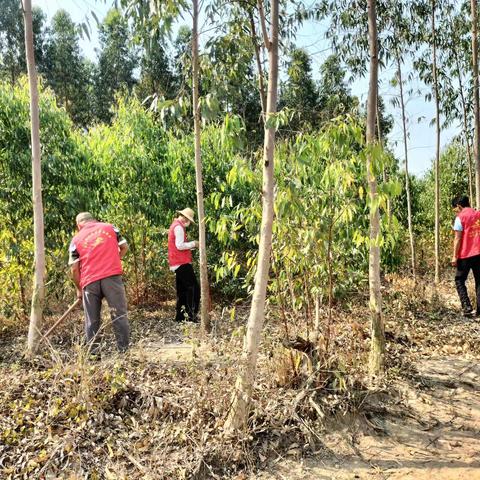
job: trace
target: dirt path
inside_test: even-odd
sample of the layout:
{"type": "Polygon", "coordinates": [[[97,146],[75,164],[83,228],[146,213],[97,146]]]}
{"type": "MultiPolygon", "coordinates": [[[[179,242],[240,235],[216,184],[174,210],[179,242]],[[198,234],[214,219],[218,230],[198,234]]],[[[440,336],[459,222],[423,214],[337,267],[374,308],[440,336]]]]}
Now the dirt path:
{"type": "Polygon", "coordinates": [[[327,453],[301,462],[297,460],[281,460],[270,472],[251,477],[260,480],[286,479],[293,480],[308,479],[349,480],[353,479],[470,480],[480,479],[480,365],[474,360],[470,361],[456,357],[437,357],[422,361],[418,368],[418,375],[414,384],[398,383],[401,404],[367,416],[324,436],[324,443],[327,453]]]}
{"type": "MultiPolygon", "coordinates": [[[[479,329],[478,325],[466,322],[455,314],[457,298],[447,289],[443,294],[444,301],[452,310],[442,323],[427,324],[427,331],[431,328],[429,346],[420,350],[416,368],[417,372],[414,378],[398,380],[394,385],[398,393],[385,404],[379,402],[378,412],[375,407],[367,409],[367,414],[355,419],[339,419],[325,429],[324,447],[316,457],[301,460],[293,453],[291,457],[279,458],[268,471],[252,476],[250,480],[305,480],[309,479],[330,480],[401,480],[480,480],[480,364],[475,355],[465,354],[461,347],[463,341],[475,341],[476,335],[469,339],[465,337],[479,329]]],[[[133,355],[157,361],[189,361],[196,356],[212,356],[205,346],[180,334],[175,338],[152,338],[138,342],[133,355]]],[[[417,334],[424,335],[419,327],[417,334]]]]}

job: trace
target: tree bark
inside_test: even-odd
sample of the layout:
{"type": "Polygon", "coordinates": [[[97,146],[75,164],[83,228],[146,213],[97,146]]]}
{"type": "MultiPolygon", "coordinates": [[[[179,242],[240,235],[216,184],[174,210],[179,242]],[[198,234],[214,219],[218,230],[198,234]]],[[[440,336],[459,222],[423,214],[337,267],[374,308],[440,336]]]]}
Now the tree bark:
{"type": "Polygon", "coordinates": [[[415,244],[412,221],[411,200],[410,184],[408,164],[408,155],[407,132],[406,122],[405,105],[403,87],[403,82],[401,64],[401,62],[398,51],[396,56],[400,98],[400,102],[402,118],[402,122],[404,146],[405,168],[405,185],[407,200],[407,215],[408,227],[410,243],[412,276],[416,281],[416,265],[415,244]]]}
{"type": "Polygon", "coordinates": [[[369,264],[369,280],[371,327],[372,332],[370,358],[370,372],[372,376],[378,376],[382,374],[384,369],[385,341],[384,328],[382,314],[382,300],[380,288],[380,217],[378,201],[377,183],[374,170],[374,161],[372,149],[375,143],[375,122],[377,110],[378,76],[378,55],[376,15],[376,0],[368,0],[368,25],[370,60],[370,68],[369,89],[367,109],[367,121],[366,140],[369,150],[366,161],[370,208],[370,241],[369,264]]]}
{"type": "Polygon", "coordinates": [[[436,44],[435,9],[436,5],[434,0],[432,0],[432,15],[431,19],[433,56],[432,63],[433,85],[435,102],[436,116],[436,144],[435,171],[435,284],[438,284],[440,280],[440,224],[440,186],[439,182],[440,176],[440,111],[438,91],[437,65],[436,44]]]}
{"type": "Polygon", "coordinates": [[[258,80],[260,97],[262,109],[262,118],[264,122],[265,120],[266,103],[267,103],[265,91],[263,71],[261,62],[259,45],[257,43],[257,37],[256,33],[255,24],[252,11],[250,9],[248,13],[249,14],[250,28],[251,37],[254,49],[258,72],[258,80]]]}
{"type": "Polygon", "coordinates": [[[202,329],[208,333],[211,329],[209,310],[209,301],[210,295],[208,277],[206,247],[205,218],[204,209],[203,186],[201,151],[201,123],[199,97],[199,74],[198,17],[199,13],[198,0],[192,0],[193,6],[192,52],[192,69],[194,128],[195,158],[196,185],[197,197],[199,240],[200,274],[201,298],[201,305],[200,312],[202,329]]]}
{"type": "MultiPolygon", "coordinates": [[[[264,39],[269,55],[269,69],[266,120],[264,128],[263,181],[263,203],[258,262],[251,308],[249,317],[240,367],[232,400],[232,405],[226,423],[226,430],[237,430],[245,427],[247,423],[256,368],[261,331],[263,326],[266,295],[269,274],[274,212],[274,164],[275,142],[275,127],[268,124],[268,120],[277,111],[278,59],[279,0],[270,0],[271,30],[271,38],[264,39]]],[[[259,12],[262,24],[264,24],[262,0],[258,0],[259,12]]]]}
{"type": "Polygon", "coordinates": [[[479,99],[479,86],[478,49],[477,16],[477,0],[471,0],[471,12],[472,34],[472,64],[474,107],[474,146],[475,168],[476,203],[476,207],[480,208],[480,148],[479,144],[480,126],[479,99]]]}
{"type": "MultiPolygon", "coordinates": [[[[376,116],[377,134],[378,142],[383,146],[383,140],[380,122],[380,112],[378,98],[378,85],[377,88],[377,95],[376,116]]],[[[387,208],[387,217],[389,223],[392,217],[391,200],[388,195],[386,204],[387,208]]],[[[382,179],[383,183],[387,183],[388,180],[385,165],[384,163],[382,166],[382,179]]]]}
{"type": "Polygon", "coordinates": [[[29,81],[30,103],[31,129],[32,167],[32,192],[34,224],[34,262],[35,268],[30,320],[27,345],[28,352],[34,353],[38,347],[41,336],[40,330],[42,325],[45,291],[45,259],[44,236],[44,225],[42,195],[41,158],[39,124],[39,106],[37,78],[34,55],[31,0],[23,0],[23,7],[25,30],[25,43],[27,68],[29,81]]]}

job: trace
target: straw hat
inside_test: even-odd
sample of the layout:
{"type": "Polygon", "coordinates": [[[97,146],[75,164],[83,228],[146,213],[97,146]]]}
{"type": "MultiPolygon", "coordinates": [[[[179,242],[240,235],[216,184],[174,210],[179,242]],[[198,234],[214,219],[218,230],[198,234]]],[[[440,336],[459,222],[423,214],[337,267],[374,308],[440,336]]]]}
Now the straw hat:
{"type": "Polygon", "coordinates": [[[194,219],[195,215],[194,211],[190,208],[185,208],[185,209],[177,211],[180,214],[186,218],[190,221],[195,224],[195,220],[194,219]]]}

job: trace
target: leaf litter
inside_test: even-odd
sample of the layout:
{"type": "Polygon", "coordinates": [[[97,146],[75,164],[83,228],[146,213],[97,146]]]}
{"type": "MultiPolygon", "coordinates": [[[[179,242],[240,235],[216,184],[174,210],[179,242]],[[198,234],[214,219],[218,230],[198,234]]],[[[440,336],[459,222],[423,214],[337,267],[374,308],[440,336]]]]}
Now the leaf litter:
{"type": "MultiPolygon", "coordinates": [[[[223,429],[235,380],[247,308],[236,307],[235,316],[223,311],[214,312],[215,334],[204,339],[195,325],[178,325],[168,320],[168,310],[136,310],[131,314],[134,345],[128,355],[118,356],[112,350],[111,332],[106,331],[106,344],[101,362],[90,362],[76,343],[81,336],[81,320],[55,334],[51,349],[31,363],[19,358],[21,343],[11,337],[3,346],[0,383],[0,469],[2,478],[175,479],[247,478],[286,462],[303,465],[303,459],[315,458],[333,465],[352,457],[366,461],[365,449],[382,451],[385,438],[403,445],[408,442],[407,430],[417,429],[425,434],[428,441],[411,447],[417,456],[434,455],[435,448],[445,449],[446,424],[449,428],[448,447],[455,451],[462,442],[452,434],[459,429],[478,432],[478,424],[457,417],[468,417],[468,404],[462,405],[463,412],[448,407],[448,391],[454,391],[460,406],[462,395],[478,387],[478,375],[471,363],[479,357],[480,331],[478,324],[465,322],[448,302],[450,285],[437,293],[429,291],[428,283],[419,286],[399,276],[386,277],[385,306],[388,375],[371,386],[365,368],[368,356],[368,310],[358,305],[335,307],[331,340],[325,341],[327,313],[323,312],[320,336],[311,335],[313,327],[304,315],[291,313],[288,335],[273,306],[268,313],[248,430],[240,434],[228,434],[223,429]],[[445,357],[457,377],[449,387],[453,372],[445,376],[445,357]],[[429,402],[445,405],[437,411],[429,402]],[[431,395],[432,391],[441,388],[442,395],[431,395]]],[[[387,458],[380,469],[399,464],[387,458]]]]}

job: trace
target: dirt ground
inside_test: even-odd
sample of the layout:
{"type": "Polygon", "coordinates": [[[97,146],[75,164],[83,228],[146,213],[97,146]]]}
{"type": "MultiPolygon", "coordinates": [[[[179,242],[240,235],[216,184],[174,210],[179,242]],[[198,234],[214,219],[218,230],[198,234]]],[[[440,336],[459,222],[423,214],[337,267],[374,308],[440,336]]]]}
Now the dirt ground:
{"type": "MultiPolygon", "coordinates": [[[[264,464],[253,467],[255,474],[240,473],[227,478],[238,480],[401,480],[480,480],[480,320],[465,320],[458,313],[457,299],[450,285],[445,285],[438,293],[441,299],[438,309],[421,305],[415,310],[412,306],[404,307],[408,300],[408,293],[396,301],[394,296],[386,307],[386,326],[390,348],[389,357],[408,357],[408,370],[402,370],[389,379],[387,388],[374,391],[360,411],[327,419],[319,435],[321,441],[317,451],[305,455],[295,439],[290,439],[288,448],[266,459],[264,464]]],[[[234,368],[234,364],[228,353],[201,341],[197,325],[188,324],[180,327],[167,319],[172,308],[169,304],[164,311],[155,312],[149,317],[146,312],[133,313],[133,343],[128,360],[140,376],[131,378],[131,384],[139,389],[138,398],[147,398],[147,387],[152,389],[151,398],[172,398],[176,388],[185,387],[184,397],[190,401],[195,392],[194,387],[182,386],[178,373],[172,373],[170,381],[181,384],[166,386],[164,377],[175,366],[191,375],[197,371],[187,369],[197,365],[215,378],[216,367],[234,368]],[[151,372],[163,372],[157,380],[151,372]]],[[[147,471],[143,465],[148,465],[152,429],[155,424],[160,436],[170,419],[161,417],[145,423],[146,452],[133,450],[122,468],[130,473],[112,478],[134,478],[126,467],[133,463],[139,472],[147,471]]],[[[6,339],[0,352],[1,373],[16,375],[10,366],[23,347],[23,339],[6,339]]],[[[60,333],[54,340],[61,353],[75,350],[75,342],[60,333]]],[[[81,314],[79,310],[68,322],[64,330],[72,330],[74,338],[81,336],[81,314]]],[[[107,369],[116,359],[107,352],[103,361],[94,368],[107,369]]],[[[159,472],[153,467],[144,478],[176,478],[159,472]]],[[[210,381],[203,379],[201,390],[209,389],[210,381]]],[[[111,337],[107,342],[112,350],[114,343],[111,337]]],[[[170,423],[175,426],[180,420],[174,418],[170,423]]],[[[115,435],[131,433],[127,428],[126,433],[121,430],[115,435]]],[[[424,291],[424,297],[431,297],[431,292],[424,291]]],[[[35,385],[31,377],[25,374],[28,381],[35,385]]],[[[118,427],[107,424],[112,431],[118,427]]],[[[37,437],[43,440],[44,436],[39,432],[37,437]]]]}
{"type": "MultiPolygon", "coordinates": [[[[398,405],[380,409],[375,413],[369,413],[358,418],[337,418],[326,429],[326,433],[322,437],[325,449],[312,458],[280,458],[266,471],[252,476],[249,480],[405,480],[480,480],[480,362],[477,354],[462,351],[462,344],[478,341],[480,330],[480,320],[464,320],[458,312],[458,300],[452,285],[441,285],[439,293],[447,310],[438,331],[429,332],[428,346],[420,346],[415,365],[416,374],[413,379],[400,378],[394,383],[398,397],[398,405]]],[[[469,285],[472,297],[473,285],[469,285]]]]}
{"type": "Polygon", "coordinates": [[[298,480],[302,479],[337,480],[370,479],[387,480],[413,479],[417,480],[480,480],[480,366],[477,361],[454,357],[438,357],[423,361],[419,367],[418,386],[415,390],[404,384],[399,384],[406,405],[397,414],[393,413],[371,416],[324,436],[324,443],[328,453],[320,457],[300,461],[293,459],[280,460],[270,471],[251,477],[256,480],[298,480]],[[371,426],[371,432],[365,431],[365,423],[371,426]]]}
{"type": "MultiPolygon", "coordinates": [[[[420,480],[480,480],[480,363],[474,355],[464,354],[455,345],[461,345],[461,337],[473,332],[478,335],[480,328],[480,320],[466,321],[454,312],[458,310],[456,293],[445,285],[440,293],[444,304],[449,308],[449,320],[438,339],[438,344],[419,353],[419,359],[415,367],[417,372],[413,382],[400,378],[395,384],[399,400],[397,407],[382,408],[375,414],[370,407],[368,414],[354,417],[332,419],[322,436],[324,445],[317,455],[309,458],[300,458],[294,444],[291,449],[292,455],[280,456],[264,471],[251,476],[248,480],[399,480],[403,479],[420,480]],[[445,332],[452,331],[452,342],[443,342],[445,332]],[[432,358],[431,350],[437,354],[432,358]]],[[[196,356],[208,356],[215,362],[214,355],[203,346],[177,341],[164,343],[156,341],[139,342],[135,350],[135,355],[153,360],[185,362],[196,356]]]]}
{"type": "MultiPolygon", "coordinates": [[[[480,480],[480,364],[474,356],[441,354],[433,357],[422,355],[416,366],[417,372],[413,381],[398,380],[395,384],[399,400],[397,407],[381,408],[374,414],[370,408],[368,413],[359,417],[337,418],[331,421],[322,437],[324,445],[318,455],[304,459],[299,458],[297,449],[292,447],[290,456],[279,456],[267,470],[251,476],[248,480],[352,480],[356,479],[387,480],[409,479],[414,480],[480,480]]],[[[192,345],[179,342],[164,344],[156,342],[144,342],[135,349],[135,355],[170,361],[189,361],[196,355],[206,356],[210,353],[192,345]]],[[[459,318],[456,326],[466,332],[480,330],[480,322],[474,321],[469,323],[459,318]]],[[[440,342],[436,350],[440,353],[452,351],[440,342]]]]}

